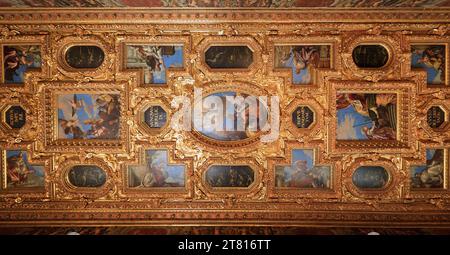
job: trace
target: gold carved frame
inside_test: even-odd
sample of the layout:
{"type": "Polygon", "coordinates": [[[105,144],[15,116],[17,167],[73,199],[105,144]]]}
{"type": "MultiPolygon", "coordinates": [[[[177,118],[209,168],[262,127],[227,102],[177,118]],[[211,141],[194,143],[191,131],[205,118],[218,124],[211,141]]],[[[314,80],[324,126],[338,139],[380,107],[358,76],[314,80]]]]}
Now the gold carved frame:
{"type": "MultiPolygon", "coordinates": [[[[186,74],[186,72],[190,66],[189,64],[190,48],[190,38],[187,36],[170,36],[159,34],[155,36],[135,36],[137,35],[122,36],[118,37],[118,42],[116,45],[116,52],[118,52],[117,56],[120,60],[115,64],[119,63],[119,69],[123,72],[129,75],[137,73],[137,78],[139,86],[156,89],[159,88],[163,88],[167,87],[170,82],[169,80],[174,77],[186,74]],[[127,45],[141,45],[164,46],[182,46],[183,50],[183,67],[179,68],[167,68],[166,75],[166,84],[144,84],[143,79],[144,75],[143,71],[126,67],[127,55],[126,49],[127,45]]],[[[149,34],[153,31],[145,31],[149,34]]]]}
{"type": "Polygon", "coordinates": [[[125,82],[119,86],[112,83],[98,83],[80,84],[76,85],[73,83],[52,83],[44,85],[43,91],[43,103],[46,107],[41,124],[41,128],[44,128],[45,138],[43,144],[39,145],[44,147],[46,151],[69,151],[75,148],[82,151],[89,147],[106,148],[110,151],[126,151],[129,131],[126,120],[128,117],[128,86],[125,82]],[[115,94],[119,95],[120,111],[120,120],[119,137],[116,139],[64,139],[58,138],[58,105],[57,100],[59,95],[64,94],[71,94],[69,93],[80,94],[84,93],[89,94],[115,94]],[[79,88],[70,88],[73,85],[79,88]]]}
{"type": "Polygon", "coordinates": [[[174,155],[169,150],[170,144],[161,144],[161,146],[155,147],[149,147],[143,146],[139,148],[139,155],[137,163],[123,164],[122,169],[123,182],[121,189],[124,195],[138,202],[142,198],[160,198],[173,199],[175,200],[180,197],[187,199],[192,198],[193,190],[193,183],[191,177],[194,175],[192,163],[192,159],[173,159],[174,155]],[[185,180],[185,187],[153,187],[135,188],[129,187],[129,167],[145,164],[145,154],[147,150],[162,150],[166,151],[169,165],[184,165],[185,169],[185,174],[184,172],[185,180]]]}
{"type": "Polygon", "coordinates": [[[365,82],[351,81],[345,82],[335,81],[337,82],[330,81],[329,111],[335,121],[331,122],[329,126],[329,139],[328,143],[332,150],[340,153],[353,151],[362,149],[389,152],[402,150],[407,152],[415,142],[415,138],[409,135],[411,130],[409,113],[415,111],[414,104],[415,84],[393,81],[388,82],[390,83],[380,82],[373,84],[365,82]],[[336,93],[384,93],[396,95],[397,127],[396,133],[397,139],[392,141],[386,140],[366,140],[362,141],[350,140],[338,140],[336,133],[337,124],[336,93]]]}

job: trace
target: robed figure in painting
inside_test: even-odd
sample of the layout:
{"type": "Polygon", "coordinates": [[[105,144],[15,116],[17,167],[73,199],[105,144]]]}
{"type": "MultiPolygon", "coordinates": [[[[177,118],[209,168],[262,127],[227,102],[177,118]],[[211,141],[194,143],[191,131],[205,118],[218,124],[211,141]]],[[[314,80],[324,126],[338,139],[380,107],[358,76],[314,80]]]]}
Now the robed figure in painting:
{"type": "Polygon", "coordinates": [[[420,166],[416,166],[412,167],[411,178],[411,186],[414,188],[443,188],[444,180],[444,149],[426,149],[426,165],[420,166]]]}
{"type": "Polygon", "coordinates": [[[396,94],[357,94],[343,93],[337,95],[336,106],[338,113],[338,139],[342,139],[343,137],[347,137],[351,140],[396,140],[397,120],[397,110],[396,94]],[[359,131],[359,134],[355,131],[359,131]],[[351,135],[347,134],[354,133],[351,135]]]}
{"type": "Polygon", "coordinates": [[[43,166],[32,165],[28,162],[27,153],[22,151],[6,151],[6,161],[7,183],[8,187],[16,188],[39,187],[44,185],[44,171],[43,166]]]}
{"type": "Polygon", "coordinates": [[[330,68],[331,63],[330,58],[330,45],[294,45],[290,46],[275,46],[275,68],[290,68],[292,71],[292,80],[293,84],[311,84],[314,79],[314,70],[321,68],[330,68]]]}
{"type": "Polygon", "coordinates": [[[166,186],[166,179],[168,178],[168,174],[166,170],[164,169],[164,165],[163,163],[157,164],[152,164],[152,160],[148,162],[148,167],[149,171],[145,174],[142,180],[141,185],[143,187],[162,187],[166,186]]]}
{"type": "Polygon", "coordinates": [[[4,83],[24,83],[24,76],[25,72],[29,69],[35,68],[39,68],[41,65],[40,50],[40,46],[13,46],[9,47],[5,46],[3,49],[4,71],[4,83]]]}
{"type": "Polygon", "coordinates": [[[444,84],[446,80],[446,72],[445,55],[446,47],[443,45],[412,45],[411,48],[411,66],[414,68],[421,68],[427,72],[427,84],[440,85],[444,84]]]}

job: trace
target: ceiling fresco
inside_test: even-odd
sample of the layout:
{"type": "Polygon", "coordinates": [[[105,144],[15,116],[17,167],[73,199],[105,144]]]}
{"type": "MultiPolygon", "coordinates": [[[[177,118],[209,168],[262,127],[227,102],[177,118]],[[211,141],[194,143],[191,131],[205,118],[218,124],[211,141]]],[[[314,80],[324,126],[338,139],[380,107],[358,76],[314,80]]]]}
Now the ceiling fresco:
{"type": "Polygon", "coordinates": [[[404,8],[411,7],[450,7],[450,0],[313,0],[244,0],[193,0],[0,0],[0,7],[266,7],[275,8],[298,7],[351,7],[371,7],[375,8],[390,7],[404,8]]]}
{"type": "MultiPolygon", "coordinates": [[[[26,232],[53,233],[53,226],[72,225],[84,233],[132,233],[132,226],[140,226],[136,233],[162,232],[159,227],[176,226],[162,233],[245,233],[281,233],[280,227],[331,227],[324,233],[345,233],[344,227],[352,227],[358,234],[376,227],[411,228],[411,233],[427,233],[426,227],[450,228],[450,25],[450,13],[447,8],[420,8],[404,10],[400,7],[446,7],[449,1],[315,1],[317,6],[337,7],[316,10],[281,8],[250,9],[158,8],[91,8],[87,9],[11,8],[29,6],[137,7],[212,6],[306,7],[307,1],[110,1],[0,1],[4,7],[0,12],[0,207],[0,226],[27,226],[26,232]],[[342,9],[349,5],[354,7],[395,6],[400,9],[342,9]],[[225,227],[248,226],[241,231],[225,227]]],[[[289,229],[289,233],[303,233],[311,230],[289,229]]]]}

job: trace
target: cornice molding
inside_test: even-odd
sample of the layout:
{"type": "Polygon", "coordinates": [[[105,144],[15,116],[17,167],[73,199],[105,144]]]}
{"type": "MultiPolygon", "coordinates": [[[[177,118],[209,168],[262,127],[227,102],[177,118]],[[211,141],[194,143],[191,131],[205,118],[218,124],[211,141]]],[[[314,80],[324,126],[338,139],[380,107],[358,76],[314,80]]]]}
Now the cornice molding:
{"type": "Polygon", "coordinates": [[[44,24],[48,23],[57,24],[65,23],[90,24],[154,24],[179,23],[196,24],[219,23],[240,23],[247,22],[270,23],[308,23],[312,22],[325,23],[356,23],[368,21],[378,23],[396,22],[409,23],[450,22],[450,8],[419,9],[415,8],[403,9],[393,9],[381,8],[377,9],[361,8],[291,8],[287,9],[253,8],[226,8],[222,9],[212,8],[0,8],[0,24],[44,24]]]}

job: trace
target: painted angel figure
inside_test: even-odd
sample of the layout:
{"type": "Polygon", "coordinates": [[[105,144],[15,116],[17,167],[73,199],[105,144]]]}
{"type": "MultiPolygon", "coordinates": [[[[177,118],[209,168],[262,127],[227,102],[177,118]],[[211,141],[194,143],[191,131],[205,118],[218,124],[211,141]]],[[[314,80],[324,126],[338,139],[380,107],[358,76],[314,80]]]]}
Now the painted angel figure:
{"type": "Polygon", "coordinates": [[[39,48],[35,46],[31,46],[26,49],[17,48],[13,47],[5,47],[4,50],[5,51],[3,59],[4,59],[4,78],[6,82],[11,83],[22,83],[24,79],[24,74],[29,68],[40,67],[39,48]]]}
{"type": "Polygon", "coordinates": [[[158,163],[160,164],[149,164],[149,170],[144,176],[141,181],[141,186],[146,187],[164,187],[166,183],[166,179],[168,178],[168,174],[163,163],[158,163]]]}
{"type": "Polygon", "coordinates": [[[164,68],[163,64],[162,49],[161,47],[153,46],[148,47],[140,46],[133,46],[136,48],[138,55],[147,65],[149,70],[152,71],[160,71],[164,68]]]}
{"type": "Polygon", "coordinates": [[[397,113],[396,110],[397,103],[395,94],[340,94],[337,98],[337,109],[343,109],[352,106],[358,114],[368,119],[362,123],[353,124],[353,128],[360,126],[363,134],[370,140],[396,140],[397,113]]]}
{"type": "Polygon", "coordinates": [[[294,83],[307,84],[311,82],[312,78],[312,69],[319,67],[320,58],[320,54],[317,47],[311,46],[294,46],[290,48],[290,52],[282,55],[284,55],[281,60],[282,66],[292,68],[293,73],[294,77],[294,83]]]}
{"type": "Polygon", "coordinates": [[[85,138],[85,133],[82,128],[79,121],[79,117],[77,111],[83,107],[83,101],[78,99],[77,95],[68,95],[63,98],[63,103],[59,103],[59,109],[62,114],[59,118],[59,123],[61,130],[64,135],[64,139],[71,136],[74,139],[80,139],[85,138]]]}

